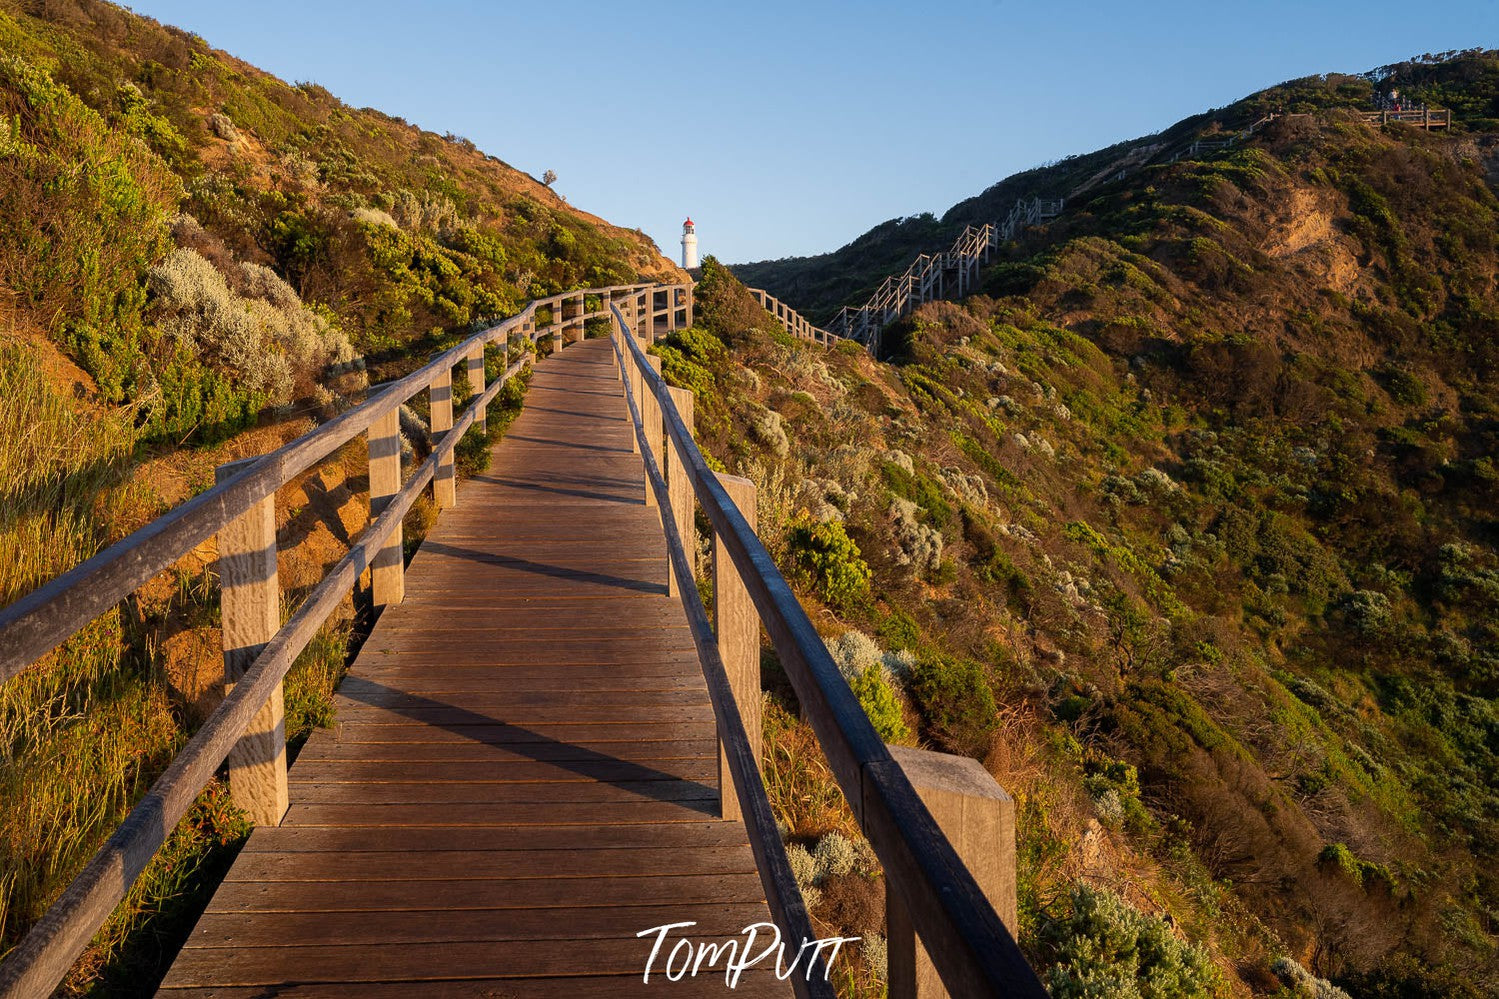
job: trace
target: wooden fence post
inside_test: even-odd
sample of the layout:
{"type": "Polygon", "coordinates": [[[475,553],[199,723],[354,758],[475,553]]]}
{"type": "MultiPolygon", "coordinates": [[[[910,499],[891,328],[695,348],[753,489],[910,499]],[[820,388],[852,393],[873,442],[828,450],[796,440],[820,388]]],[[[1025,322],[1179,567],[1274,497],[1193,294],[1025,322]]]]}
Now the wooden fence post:
{"type": "Polygon", "coordinates": [[[563,325],[566,311],[564,298],[560,297],[552,305],[550,331],[551,335],[552,355],[560,355],[563,348],[563,325]]]}
{"type": "MultiPolygon", "coordinates": [[[[466,367],[469,387],[472,395],[476,397],[482,394],[485,388],[485,345],[482,341],[474,347],[466,359],[466,367]]],[[[476,429],[481,437],[487,436],[487,407],[481,407],[476,414],[472,427],[476,429]]]]}
{"type": "Polygon", "coordinates": [[[438,461],[433,480],[433,497],[439,511],[456,505],[456,486],[453,443],[445,447],[441,442],[442,436],[452,428],[453,422],[452,389],[452,369],[445,366],[434,375],[429,388],[430,430],[434,445],[438,450],[438,461]]]}
{"type": "MultiPolygon", "coordinates": [[[[760,628],[758,616],[743,580],[719,537],[715,534],[713,548],[713,591],[715,626],[718,648],[726,669],[739,714],[744,724],[755,759],[761,760],[763,737],[762,706],[760,675],[760,628]]],[[[731,500],[744,516],[752,531],[757,529],[757,497],[755,484],[750,479],[715,473],[731,500]]],[[[739,820],[742,815],[720,738],[719,777],[722,819],[739,820]]]]}
{"type": "MultiPolygon", "coordinates": [[[[218,537],[218,569],[221,591],[222,641],[226,695],[281,627],[274,493],[257,502],[245,514],[220,530],[218,537]]],[[[289,807],[282,685],[278,684],[227,757],[231,795],[236,805],[244,810],[256,825],[278,826],[289,807]]],[[[217,467],[216,480],[221,482],[238,472],[243,463],[237,462],[217,467]]]]}
{"type": "MultiPolygon", "coordinates": [[[[372,421],[368,433],[370,500],[370,520],[377,518],[401,488],[401,445],[398,408],[372,421]]],[[[377,608],[402,602],[404,595],[403,531],[399,523],[376,553],[371,565],[372,601],[377,608]]]]}
{"type": "MultiPolygon", "coordinates": [[[[601,313],[608,326],[611,336],[616,326],[612,311],[612,291],[607,289],[602,294],[600,299],[601,313]]],[[[617,372],[618,377],[622,377],[622,372],[617,372]]]]}
{"type": "MultiPolygon", "coordinates": [[[[646,439],[651,452],[657,460],[658,467],[664,469],[665,459],[662,453],[662,439],[663,433],[661,408],[650,385],[641,375],[641,392],[639,397],[642,401],[641,409],[646,439]]],[[[645,483],[645,499],[647,508],[658,508],[658,503],[649,479],[642,470],[642,476],[645,483]]],[[[646,359],[651,368],[659,375],[661,371],[661,359],[654,355],[648,355],[646,359]]]]}
{"type": "MultiPolygon", "coordinates": [[[[695,567],[696,543],[694,504],[694,491],[687,472],[687,468],[669,436],[664,445],[664,467],[673,517],[689,563],[695,567]]],[[[689,432],[694,432],[694,396],[690,389],[667,386],[669,397],[689,432]]],[[[668,595],[677,596],[682,586],[674,573],[668,572],[668,595]]]]}
{"type": "MultiPolygon", "coordinates": [[[[970,758],[900,746],[887,747],[1012,936],[1018,933],[1017,916],[1014,803],[981,764],[970,758]]],[[[887,883],[888,973],[888,999],[934,999],[949,995],[916,934],[909,914],[887,883]]]]}
{"type": "MultiPolygon", "coordinates": [[[[628,336],[633,338],[634,334],[623,328],[615,332],[620,339],[619,346],[623,355],[620,363],[623,369],[620,375],[628,382],[629,390],[643,419],[645,410],[645,404],[641,394],[641,386],[642,382],[638,368],[629,347],[624,338],[628,336]]],[[[631,426],[629,433],[632,454],[640,454],[640,449],[638,437],[631,426]]],[[[628,423],[630,417],[627,410],[626,417],[628,423]]],[[[651,490],[647,487],[647,494],[651,490]]]]}

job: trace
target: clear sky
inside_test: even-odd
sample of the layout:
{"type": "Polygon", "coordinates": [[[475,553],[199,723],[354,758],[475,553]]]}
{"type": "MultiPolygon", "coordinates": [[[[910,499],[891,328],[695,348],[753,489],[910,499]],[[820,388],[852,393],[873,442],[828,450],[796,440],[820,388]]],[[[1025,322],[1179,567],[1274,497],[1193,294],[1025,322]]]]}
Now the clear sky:
{"type": "Polygon", "coordinates": [[[702,251],[733,262],[830,251],[887,218],[945,209],[1015,171],[1147,133],[1285,79],[1325,72],[1359,72],[1426,52],[1499,45],[1499,0],[1226,3],[963,0],[852,3],[815,0],[474,2],[137,0],[132,9],[187,30],[289,81],[316,81],[353,106],[373,106],[439,133],[455,132],[534,177],[554,169],[557,189],[573,204],[622,226],[642,229],[675,258],[684,216],[696,220],[702,251]]]}

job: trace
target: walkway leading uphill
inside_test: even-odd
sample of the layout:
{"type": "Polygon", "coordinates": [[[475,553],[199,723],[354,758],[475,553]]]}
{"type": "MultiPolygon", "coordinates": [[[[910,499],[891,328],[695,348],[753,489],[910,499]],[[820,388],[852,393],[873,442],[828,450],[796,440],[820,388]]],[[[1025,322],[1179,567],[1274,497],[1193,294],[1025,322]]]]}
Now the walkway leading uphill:
{"type": "MultiPolygon", "coordinates": [[[[742,822],[718,819],[718,752],[712,707],[680,602],[667,596],[667,563],[658,513],[648,508],[609,340],[589,340],[536,370],[522,413],[495,451],[490,473],[468,481],[405,571],[405,601],[384,611],[338,693],[336,730],[315,733],[289,772],[291,806],[280,827],[257,828],[163,984],[164,997],[189,996],[209,987],[317,985],[316,994],[436,996],[487,989],[514,996],[615,996],[643,986],[643,929],[694,920],[693,938],[721,941],[770,916],[742,822]]],[[[761,965],[747,972],[737,991],[752,996],[792,993],[761,965]]],[[[697,977],[692,994],[723,993],[722,971],[697,977]]]]}
{"type": "Polygon", "coordinates": [[[1045,996],[1015,943],[1014,805],[975,760],[883,744],[756,534],[754,483],[712,471],[693,440],[693,394],[667,386],[646,346],[693,319],[692,286],[631,286],[573,291],[542,300],[440,355],[337,418],[270,454],[221,468],[217,485],[0,612],[0,680],[11,678],[206,539],[217,536],[227,696],[62,896],[0,965],[0,999],[32,999],[52,992],[220,767],[256,828],[160,987],[163,997],[571,997],[669,994],[831,997],[832,940],[821,944],[792,873],[760,773],[762,626],[886,879],[890,996],[1045,996]],[[368,527],[283,624],[278,580],[274,492],[361,436],[368,442],[371,502],[368,527]],[[287,770],[280,684],[291,664],[364,575],[379,618],[337,694],[337,727],[314,735],[287,770]],[[505,383],[533,362],[539,344],[551,346],[489,471],[456,488],[453,451],[505,383]],[[425,461],[403,468],[398,408],[426,393],[435,445],[425,461]],[[441,515],[408,566],[402,563],[402,519],[428,486],[441,515]],[[697,589],[698,510],[710,526],[713,614],[697,589]],[[454,418],[454,371],[467,377],[473,401],[454,418]],[[486,351],[505,373],[486,385],[486,351]]]}

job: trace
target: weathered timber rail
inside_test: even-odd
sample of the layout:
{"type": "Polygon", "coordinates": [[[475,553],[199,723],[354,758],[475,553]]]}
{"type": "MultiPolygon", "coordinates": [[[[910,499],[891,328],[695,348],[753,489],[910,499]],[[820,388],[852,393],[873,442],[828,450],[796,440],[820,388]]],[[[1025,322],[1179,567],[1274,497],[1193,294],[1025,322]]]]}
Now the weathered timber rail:
{"type": "Polygon", "coordinates": [[[817,327],[785,303],[761,289],[749,288],[750,292],[761,306],[783,324],[791,335],[830,347],[842,337],[828,330],[817,327]]]}
{"type": "Polygon", "coordinates": [[[973,289],[981,266],[988,261],[993,251],[1016,237],[1023,228],[1056,217],[1064,209],[1064,199],[1019,198],[1004,219],[979,226],[967,225],[948,250],[939,253],[918,255],[902,273],[887,277],[864,304],[858,307],[843,307],[830,325],[837,336],[859,341],[872,353],[878,354],[881,335],[885,327],[908,314],[919,305],[929,301],[950,297],[962,297],[973,289]]]}
{"type": "MultiPolygon", "coordinates": [[[[942,985],[955,996],[1045,996],[1045,992],[989,896],[1010,896],[1004,906],[1014,927],[1013,859],[1007,886],[985,893],[924,801],[963,798],[954,818],[967,806],[977,811],[983,793],[959,782],[960,762],[944,754],[903,752],[901,762],[882,741],[736,499],[751,496],[749,483],[712,472],[692,437],[692,393],[668,386],[617,309],[616,347],[650,485],[660,506],[674,578],[709,680],[722,741],[774,913],[794,926],[800,914],[800,897],[779,872],[780,840],[767,806],[761,807],[757,755],[738,743],[745,737],[736,719],[760,696],[755,671],[730,667],[759,649],[754,643],[725,647],[722,616],[716,643],[705,613],[683,540],[694,537],[695,509],[700,506],[713,530],[715,604],[724,615],[724,595],[733,594],[727,613],[743,617],[745,596],[768,635],[834,775],[885,871],[891,926],[915,927],[936,974],[926,974],[924,954],[896,949],[897,934],[891,933],[891,996],[926,995],[942,985]],[[941,774],[919,792],[914,773],[941,774]]],[[[1009,813],[1009,844],[991,829],[992,840],[967,843],[969,854],[1013,850],[1013,812],[1009,813]]],[[[997,788],[989,800],[1009,802],[997,788]]]]}
{"type": "MultiPolygon", "coordinates": [[[[692,437],[692,394],[666,386],[643,346],[692,319],[692,286],[630,286],[575,291],[541,300],[372,394],[364,404],[271,454],[224,467],[215,487],[0,613],[0,675],[12,676],[205,538],[218,535],[228,696],[54,906],[0,966],[0,996],[45,996],[61,979],[224,760],[233,794],[258,826],[163,985],[164,996],[617,995],[659,987],[639,981],[649,949],[636,935],[654,926],[690,921],[717,942],[770,913],[794,957],[813,934],[760,778],[759,649],[763,624],[888,881],[891,995],[1045,995],[1014,942],[1013,805],[975,762],[883,745],[755,533],[753,484],[710,472],[692,437]],[[275,570],[274,490],[362,433],[370,440],[370,524],[283,626],[275,570]],[[280,709],[281,678],[365,570],[380,617],[338,694],[338,729],[313,736],[288,774],[280,709]],[[493,471],[456,490],[452,450],[544,337],[552,347],[522,414],[496,452],[493,471]],[[430,392],[434,450],[402,480],[396,408],[420,390],[430,392]],[[442,515],[408,568],[401,563],[401,519],[429,483],[442,515]],[[685,540],[695,538],[694,501],[713,527],[714,619],[705,612],[685,540]],[[476,396],[454,420],[450,378],[461,364],[476,396]],[[484,349],[505,347],[504,377],[484,385],[484,349]],[[585,340],[585,328],[602,319],[610,337],[585,340]]],[[[738,984],[752,994],[832,995],[815,953],[788,982],[754,968],[738,984]]],[[[724,987],[721,973],[674,985],[690,994],[724,987]]]]}
{"type": "Polygon", "coordinates": [[[1446,109],[1424,109],[1417,110],[1384,110],[1359,112],[1366,123],[1375,124],[1385,124],[1391,122],[1401,122],[1420,127],[1426,130],[1448,128],[1451,124],[1451,111],[1446,109]]]}
{"type": "Polygon", "coordinates": [[[505,383],[529,362],[529,347],[545,336],[557,352],[569,337],[582,338],[588,320],[607,317],[615,300],[625,304],[637,325],[654,329],[692,311],[692,286],[634,285],[566,292],[531,302],[519,313],[436,356],[418,370],[372,392],[366,402],[265,456],[222,469],[216,485],[0,611],[0,682],[35,662],[197,545],[219,536],[226,677],[232,684],[223,701],[90,862],[0,966],[0,996],[27,997],[48,994],[62,978],[226,758],[234,798],[259,824],[279,823],[287,801],[280,683],[295,659],[367,569],[376,607],[401,601],[401,520],[428,483],[439,506],[452,501],[454,447],[505,383]],[[277,609],[273,512],[274,491],[361,435],[368,438],[370,457],[370,524],[282,626],[277,609]],[[422,390],[430,394],[435,442],[431,455],[401,485],[397,409],[422,390]],[[485,347],[528,347],[493,384],[483,385],[485,347]],[[450,417],[453,367],[462,365],[477,395],[456,422],[450,417]]]}

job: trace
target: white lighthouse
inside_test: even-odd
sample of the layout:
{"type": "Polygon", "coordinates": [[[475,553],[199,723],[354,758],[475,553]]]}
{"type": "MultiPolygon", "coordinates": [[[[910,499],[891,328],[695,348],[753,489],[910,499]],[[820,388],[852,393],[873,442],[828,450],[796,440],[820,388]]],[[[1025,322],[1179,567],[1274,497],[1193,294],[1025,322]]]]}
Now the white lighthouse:
{"type": "Polygon", "coordinates": [[[684,222],[681,243],[682,250],[681,265],[686,270],[696,269],[699,265],[697,242],[694,222],[689,218],[684,222]]]}

